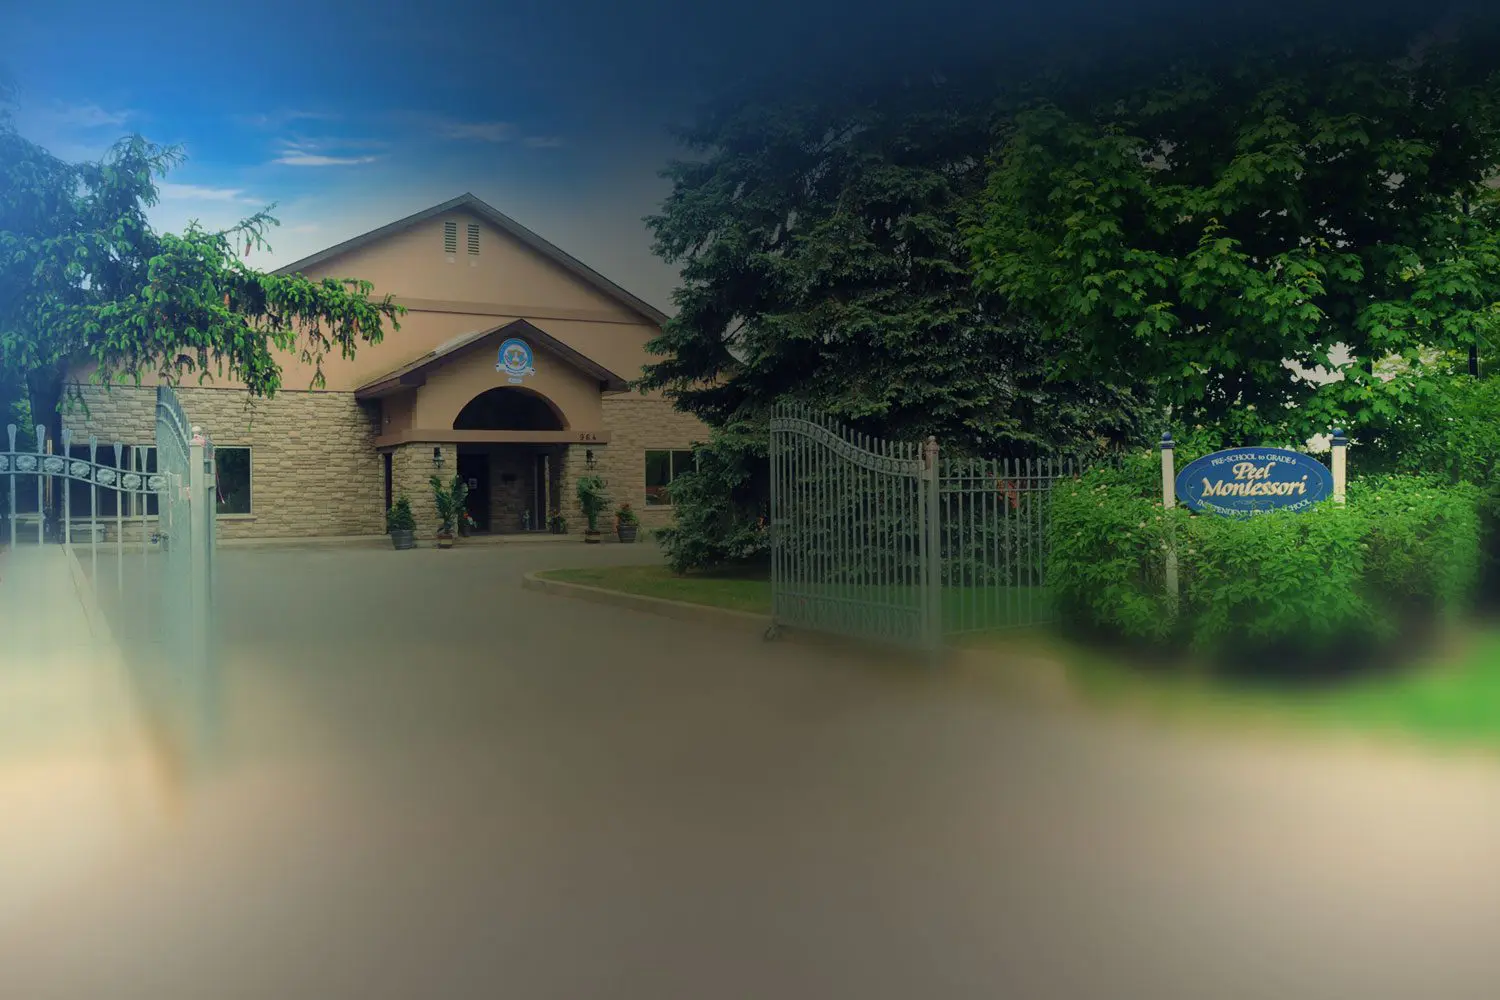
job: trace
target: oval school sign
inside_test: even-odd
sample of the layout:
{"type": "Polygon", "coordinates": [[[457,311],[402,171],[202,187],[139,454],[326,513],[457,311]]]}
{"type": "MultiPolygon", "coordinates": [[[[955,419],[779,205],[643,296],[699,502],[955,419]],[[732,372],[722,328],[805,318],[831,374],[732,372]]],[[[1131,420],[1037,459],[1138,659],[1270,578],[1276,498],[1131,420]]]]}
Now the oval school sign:
{"type": "Polygon", "coordinates": [[[518,385],[522,384],[527,377],[535,374],[532,350],[524,341],[516,338],[511,338],[502,343],[499,349],[496,370],[506,374],[510,383],[518,385]]]}
{"type": "Polygon", "coordinates": [[[1334,484],[1331,472],[1321,462],[1301,453],[1279,448],[1239,448],[1212,453],[1189,463],[1176,477],[1176,495],[1191,509],[1233,517],[1245,517],[1277,510],[1303,511],[1333,495],[1334,484]]]}

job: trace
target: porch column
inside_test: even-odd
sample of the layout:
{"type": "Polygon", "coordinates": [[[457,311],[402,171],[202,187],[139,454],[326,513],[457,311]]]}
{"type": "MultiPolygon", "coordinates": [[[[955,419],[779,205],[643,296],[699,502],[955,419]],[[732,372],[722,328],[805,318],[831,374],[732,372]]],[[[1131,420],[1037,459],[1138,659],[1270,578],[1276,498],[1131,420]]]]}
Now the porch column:
{"type": "Polygon", "coordinates": [[[588,527],[577,494],[577,484],[581,478],[590,475],[599,476],[605,480],[607,492],[611,492],[612,506],[601,513],[598,523],[600,531],[607,531],[612,523],[613,493],[609,481],[607,456],[609,451],[605,445],[595,444],[568,444],[562,459],[559,489],[561,494],[554,501],[561,509],[570,533],[581,533],[588,527]],[[591,470],[587,468],[587,453],[593,451],[596,468],[591,470]]]}
{"type": "Polygon", "coordinates": [[[454,444],[411,443],[395,447],[392,461],[393,501],[404,495],[409,499],[416,524],[416,538],[431,539],[436,533],[438,526],[436,507],[430,483],[431,476],[437,474],[446,486],[456,474],[457,448],[454,444]],[[442,468],[435,467],[433,460],[434,449],[438,449],[442,457],[442,468]]]}

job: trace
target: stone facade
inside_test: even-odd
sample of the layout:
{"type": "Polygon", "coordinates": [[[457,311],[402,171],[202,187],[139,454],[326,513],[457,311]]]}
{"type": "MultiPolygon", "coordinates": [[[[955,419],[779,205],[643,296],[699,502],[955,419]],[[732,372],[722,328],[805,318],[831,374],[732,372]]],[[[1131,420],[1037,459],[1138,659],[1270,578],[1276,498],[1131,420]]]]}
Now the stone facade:
{"type": "MultiPolygon", "coordinates": [[[[628,502],[637,513],[643,530],[670,525],[673,515],[670,507],[648,507],[646,503],[645,480],[645,453],[649,450],[684,450],[697,443],[705,443],[708,437],[708,428],[695,417],[679,412],[667,401],[630,394],[605,397],[603,401],[605,426],[612,435],[606,458],[600,465],[614,506],[628,502]]],[[[613,527],[612,513],[607,527],[613,527]]]]}
{"type": "MultiPolygon", "coordinates": [[[[206,430],[217,447],[249,447],[251,470],[251,513],[218,517],[218,533],[220,538],[373,534],[384,531],[383,470],[374,444],[378,415],[346,392],[281,391],[274,399],[252,399],[244,391],[182,387],[177,391],[188,420],[206,430]]],[[[148,445],[155,440],[155,389],[130,386],[85,386],[79,387],[85,407],[72,407],[64,418],[76,441],[94,435],[102,442],[148,445]]]]}
{"type": "MultiPolygon", "coordinates": [[[[378,407],[358,402],[351,393],[324,391],[282,391],[273,399],[252,399],[242,390],[183,387],[177,391],[189,420],[204,429],[219,448],[249,447],[251,470],[251,513],[218,517],[219,537],[297,537],[378,534],[384,532],[385,459],[375,445],[379,419],[378,407]]],[[[668,402],[632,395],[606,396],[602,401],[609,442],[547,446],[488,446],[491,530],[508,533],[522,529],[525,511],[536,506],[537,455],[549,455],[547,504],[562,511],[571,533],[586,527],[576,492],[578,479],[592,473],[604,478],[611,504],[598,523],[602,532],[614,531],[614,507],[629,502],[647,530],[671,523],[672,509],[645,504],[645,451],[684,449],[707,438],[706,428],[695,418],[676,412],[668,402]],[[597,468],[586,468],[586,455],[592,450],[597,468]]],[[[85,408],[75,407],[64,419],[77,444],[94,434],[103,448],[117,441],[130,445],[150,445],[155,437],[155,390],[151,388],[80,386],[85,408]]],[[[431,537],[438,525],[429,479],[437,471],[445,482],[458,473],[458,445],[410,442],[390,449],[392,498],[409,497],[420,538],[431,537]],[[432,464],[435,446],[443,457],[441,470],[432,464]]],[[[548,510],[533,511],[535,529],[545,529],[548,510]]]]}

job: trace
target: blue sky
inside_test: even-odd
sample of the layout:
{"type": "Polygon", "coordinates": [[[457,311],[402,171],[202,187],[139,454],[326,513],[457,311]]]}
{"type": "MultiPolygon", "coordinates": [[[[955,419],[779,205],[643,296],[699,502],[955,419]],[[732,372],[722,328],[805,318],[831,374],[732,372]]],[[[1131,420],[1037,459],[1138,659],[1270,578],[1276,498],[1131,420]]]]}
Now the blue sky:
{"type": "Polygon", "coordinates": [[[432,5],[374,0],[265,0],[252,4],[178,0],[128,4],[98,0],[44,0],[0,5],[20,8],[0,16],[1,60],[20,88],[19,125],[24,133],[67,159],[93,158],[128,131],[184,148],[189,159],[169,177],[153,221],[170,231],[195,218],[208,226],[226,226],[274,201],[282,226],[271,234],[274,250],[254,262],[275,267],[469,190],[654,304],[669,309],[675,273],[650,253],[650,236],[640,218],[656,209],[669,189],[657,172],[676,151],[665,130],[721,85],[747,74],[788,75],[810,66],[896,72],[911,55],[966,48],[1002,63],[1043,36],[1073,40],[1086,33],[1106,39],[1152,10],[1195,6],[1192,0],[768,0],[734,6],[726,0],[454,0],[432,5]]]}
{"type": "MultiPolygon", "coordinates": [[[[210,226],[226,225],[273,201],[282,226],[272,232],[273,253],[256,260],[263,266],[279,265],[469,190],[655,304],[666,308],[675,274],[649,252],[649,234],[639,219],[656,208],[668,188],[656,173],[674,151],[663,126],[690,108],[702,91],[684,80],[694,72],[691,59],[664,69],[652,41],[665,37],[648,4],[634,20],[613,8],[559,13],[540,1],[503,5],[457,2],[426,9],[414,4],[382,11],[350,3],[240,5],[173,1],[141,5],[49,0],[11,16],[6,61],[21,90],[18,123],[24,133],[67,159],[93,158],[128,131],[184,147],[188,160],[169,176],[153,221],[172,230],[195,218],[210,226]]],[[[689,27],[663,9],[655,13],[679,32],[689,27]]]]}

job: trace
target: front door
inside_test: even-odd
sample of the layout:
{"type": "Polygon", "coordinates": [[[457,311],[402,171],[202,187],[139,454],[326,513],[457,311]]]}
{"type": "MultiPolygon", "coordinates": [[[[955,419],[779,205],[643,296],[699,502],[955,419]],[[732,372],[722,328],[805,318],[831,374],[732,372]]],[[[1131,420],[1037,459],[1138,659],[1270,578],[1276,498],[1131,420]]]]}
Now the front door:
{"type": "Polygon", "coordinates": [[[486,532],[490,530],[489,501],[490,484],[489,479],[490,462],[488,453],[459,453],[457,460],[457,475],[464,479],[469,488],[466,505],[469,514],[477,524],[476,531],[486,532]]]}

